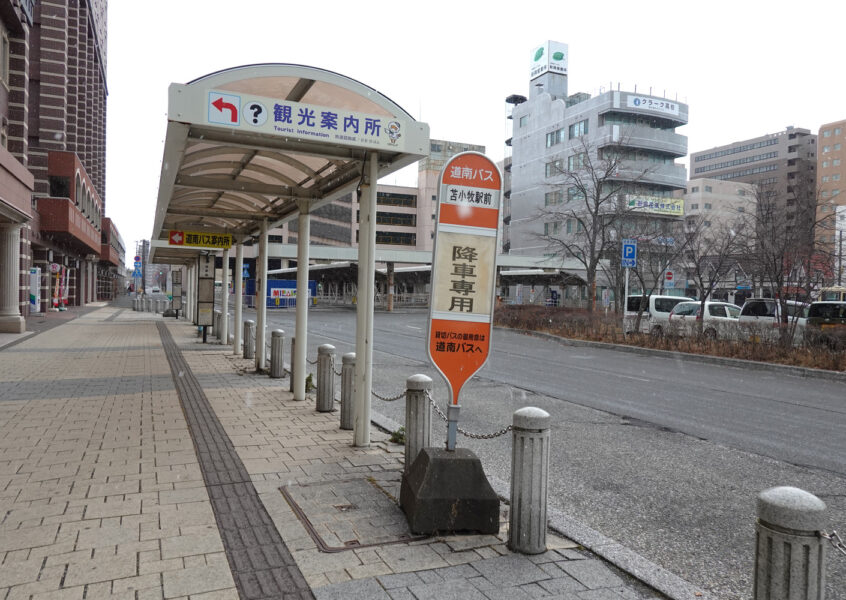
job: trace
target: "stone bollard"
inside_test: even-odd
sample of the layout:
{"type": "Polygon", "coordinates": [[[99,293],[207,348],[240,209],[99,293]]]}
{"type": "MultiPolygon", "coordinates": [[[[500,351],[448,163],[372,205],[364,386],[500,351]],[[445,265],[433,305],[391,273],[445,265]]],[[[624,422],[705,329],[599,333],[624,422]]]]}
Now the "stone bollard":
{"type": "Polygon", "coordinates": [[[513,551],[525,554],[539,554],[546,551],[547,510],[547,498],[550,449],[550,415],[544,410],[533,407],[525,407],[514,412],[512,426],[512,454],[509,529],[508,547],[513,551]]]}
{"type": "Polygon", "coordinates": [[[220,339],[220,334],[221,326],[220,328],[221,311],[216,309],[213,316],[213,333],[216,338],[220,339]]]}
{"type": "Polygon", "coordinates": [[[334,408],[334,381],[335,375],[333,365],[334,360],[335,347],[329,344],[325,344],[318,347],[317,366],[317,381],[316,410],[319,412],[331,412],[334,408]]]}
{"type": "Polygon", "coordinates": [[[272,378],[284,378],[284,330],[278,329],[271,332],[271,350],[270,369],[269,376],[272,378]]]}
{"type": "Polygon", "coordinates": [[[148,298],[147,301],[147,312],[153,312],[153,300],[152,298],[148,298]]]}
{"type": "Polygon", "coordinates": [[[289,390],[292,394],[294,391],[294,378],[295,346],[295,336],[291,336],[290,357],[290,383],[289,390]]]}
{"type": "Polygon", "coordinates": [[[245,320],[243,330],[244,334],[243,349],[243,357],[246,359],[253,359],[255,355],[255,322],[251,320],[245,320]]]}
{"type": "Polygon", "coordinates": [[[163,311],[163,301],[161,300],[157,300],[156,303],[156,313],[160,315],[163,311]]]}
{"type": "Polygon", "coordinates": [[[354,377],[356,357],[355,352],[343,354],[342,360],[341,393],[340,429],[345,430],[352,430],[354,427],[354,377]]]}
{"type": "Polygon", "coordinates": [[[753,600],[825,600],[825,539],[818,534],[825,528],[827,509],[824,502],[809,492],[793,487],[774,487],[760,493],[757,500],[756,549],[753,600]]]}
{"type": "Polygon", "coordinates": [[[405,461],[404,472],[408,473],[420,450],[426,447],[431,447],[431,407],[429,398],[433,385],[432,378],[422,374],[416,374],[408,377],[406,387],[405,448],[405,461]]]}

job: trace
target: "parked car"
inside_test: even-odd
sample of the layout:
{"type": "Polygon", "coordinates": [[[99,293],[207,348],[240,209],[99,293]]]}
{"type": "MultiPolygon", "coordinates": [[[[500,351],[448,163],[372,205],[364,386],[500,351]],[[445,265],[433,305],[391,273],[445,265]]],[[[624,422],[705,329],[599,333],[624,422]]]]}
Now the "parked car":
{"type": "Polygon", "coordinates": [[[702,336],[712,339],[736,339],[738,334],[737,323],[742,308],[730,303],[715,301],[705,301],[704,315],[702,311],[702,303],[698,301],[678,303],[670,313],[668,319],[668,331],[674,335],[687,336],[693,336],[698,335],[700,321],[702,325],[702,336]]]}
{"type": "Polygon", "coordinates": [[[160,288],[156,286],[154,286],[153,288],[152,286],[151,293],[154,294],[160,294],[161,292],[160,288]]]}
{"type": "Polygon", "coordinates": [[[635,331],[636,318],[639,310],[643,305],[643,313],[640,324],[640,332],[658,336],[663,335],[666,329],[670,312],[678,303],[693,300],[693,298],[681,296],[653,295],[649,296],[628,296],[626,304],[626,310],[624,316],[624,328],[627,334],[635,331]]]}
{"type": "Polygon", "coordinates": [[[754,342],[765,342],[774,343],[779,341],[783,335],[792,335],[794,345],[801,344],[804,338],[808,304],[790,300],[784,301],[787,311],[786,316],[782,314],[782,305],[778,299],[770,298],[748,298],[742,307],[738,323],[742,338],[754,342]]]}
{"type": "Polygon", "coordinates": [[[809,308],[805,330],[805,341],[812,345],[825,345],[835,350],[846,349],[846,301],[822,301],[812,303],[809,308]]]}

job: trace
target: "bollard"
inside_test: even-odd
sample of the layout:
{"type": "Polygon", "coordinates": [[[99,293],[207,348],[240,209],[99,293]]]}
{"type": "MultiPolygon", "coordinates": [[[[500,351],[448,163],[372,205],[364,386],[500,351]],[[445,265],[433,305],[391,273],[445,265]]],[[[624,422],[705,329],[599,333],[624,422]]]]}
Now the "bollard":
{"type": "Polygon", "coordinates": [[[329,344],[325,344],[318,347],[317,368],[317,381],[316,410],[319,412],[331,412],[334,408],[334,379],[335,375],[333,366],[335,347],[329,344]]]}
{"type": "Polygon", "coordinates": [[[246,359],[254,359],[255,343],[255,322],[251,320],[245,320],[243,330],[244,330],[243,353],[243,357],[246,359]]]}
{"type": "Polygon", "coordinates": [[[345,430],[352,430],[354,427],[354,378],[356,355],[353,351],[342,356],[341,394],[340,429],[345,430]]]}
{"type": "Polygon", "coordinates": [[[512,426],[512,453],[509,531],[508,547],[513,551],[528,554],[539,554],[546,551],[547,510],[547,499],[550,446],[550,415],[544,410],[533,407],[525,407],[514,412],[512,426]]]}
{"type": "Polygon", "coordinates": [[[290,361],[290,385],[289,390],[292,394],[294,391],[294,379],[295,341],[295,336],[291,336],[290,361]]]}
{"type": "Polygon", "coordinates": [[[156,313],[158,314],[162,313],[163,309],[162,310],[163,302],[160,300],[156,300],[156,313]]]}
{"type": "Polygon", "coordinates": [[[220,328],[221,311],[216,309],[213,316],[213,334],[220,340],[220,334],[221,326],[220,328]]]}
{"type": "Polygon", "coordinates": [[[431,407],[429,397],[431,393],[433,383],[431,378],[421,373],[408,377],[406,387],[405,448],[405,463],[404,472],[408,473],[420,450],[427,447],[431,447],[431,407]]]}
{"type": "Polygon", "coordinates": [[[149,312],[153,312],[153,302],[152,298],[147,298],[147,304],[146,311],[149,312]]]}
{"type": "Polygon", "coordinates": [[[284,378],[284,330],[278,329],[271,332],[271,350],[270,369],[269,376],[272,378],[284,378]]]}
{"type": "Polygon", "coordinates": [[[758,600],[825,600],[825,540],[819,534],[824,529],[827,510],[824,502],[809,492],[793,487],[774,487],[760,493],[757,500],[756,548],[753,599],[758,600]]]}

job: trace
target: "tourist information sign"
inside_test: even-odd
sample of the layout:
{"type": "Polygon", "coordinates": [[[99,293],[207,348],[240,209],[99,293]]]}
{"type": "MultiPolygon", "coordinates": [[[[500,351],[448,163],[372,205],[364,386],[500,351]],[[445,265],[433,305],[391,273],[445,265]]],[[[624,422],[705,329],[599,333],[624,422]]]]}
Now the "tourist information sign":
{"type": "Polygon", "coordinates": [[[454,450],[459,408],[459,394],[463,386],[485,363],[489,355],[494,302],[496,258],[500,217],[502,177],[495,163],[485,156],[474,152],[464,152],[448,161],[441,172],[431,280],[430,312],[427,339],[429,358],[447,382],[450,393],[447,449],[454,450]]]}

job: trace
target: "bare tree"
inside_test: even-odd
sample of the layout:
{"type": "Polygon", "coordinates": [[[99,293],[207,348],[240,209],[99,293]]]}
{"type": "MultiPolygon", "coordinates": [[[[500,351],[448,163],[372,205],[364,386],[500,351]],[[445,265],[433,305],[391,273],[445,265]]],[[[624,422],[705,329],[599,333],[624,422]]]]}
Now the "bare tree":
{"type": "Polygon", "coordinates": [[[769,288],[771,295],[780,301],[783,327],[782,343],[788,345],[792,342],[797,314],[793,320],[788,319],[787,300],[791,299],[803,302],[809,301],[813,293],[823,282],[831,267],[831,253],[821,242],[820,232],[828,226],[827,213],[822,211],[813,170],[806,168],[794,174],[787,189],[759,184],[756,192],[757,202],[754,223],[754,248],[751,254],[756,275],[762,288],[769,288]]]}
{"type": "Polygon", "coordinates": [[[575,259],[584,267],[590,296],[588,310],[595,311],[597,276],[602,261],[616,245],[616,231],[629,210],[625,205],[623,192],[640,182],[651,170],[633,172],[627,165],[625,142],[620,142],[615,146],[600,148],[581,136],[575,153],[547,164],[547,175],[553,182],[545,195],[545,205],[538,210],[537,218],[544,222],[544,232],[538,235],[556,255],[575,259]]]}
{"type": "MultiPolygon", "coordinates": [[[[704,315],[706,301],[710,299],[720,283],[732,272],[740,257],[745,256],[751,236],[752,228],[748,213],[727,214],[716,218],[704,212],[687,218],[685,222],[685,260],[688,273],[695,282],[699,294],[700,306],[700,314],[704,315]]],[[[703,318],[698,323],[698,334],[702,335],[703,318]]]]}

